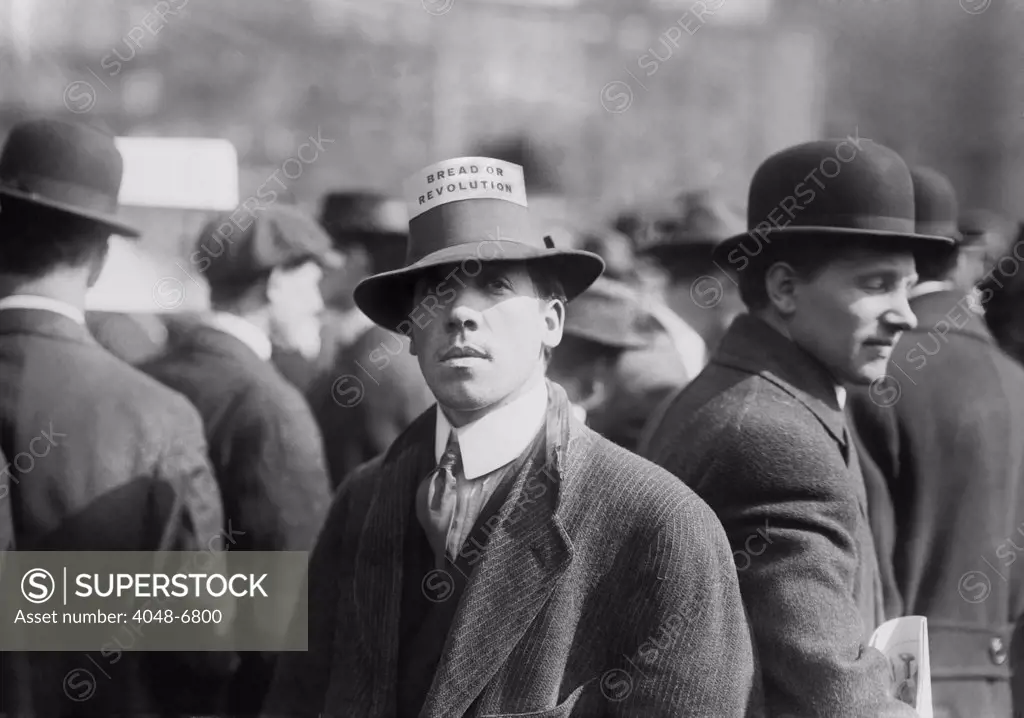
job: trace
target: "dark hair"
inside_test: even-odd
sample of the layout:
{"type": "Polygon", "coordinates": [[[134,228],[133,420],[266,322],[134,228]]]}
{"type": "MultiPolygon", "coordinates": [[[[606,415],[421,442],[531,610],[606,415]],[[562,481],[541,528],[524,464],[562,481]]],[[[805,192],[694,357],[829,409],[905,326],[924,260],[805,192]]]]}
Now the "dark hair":
{"type": "Polygon", "coordinates": [[[557,299],[564,304],[567,300],[564,288],[561,282],[553,272],[545,271],[542,265],[537,264],[526,263],[525,268],[533,283],[539,298],[546,301],[557,299]]]}
{"type": "MultiPolygon", "coordinates": [[[[534,285],[538,297],[545,301],[558,300],[562,302],[563,306],[568,302],[563,285],[554,272],[546,271],[543,266],[536,263],[526,263],[525,267],[534,285]]],[[[545,346],[543,352],[545,362],[550,363],[552,355],[552,348],[545,346]]]]}
{"type": "Polygon", "coordinates": [[[813,280],[832,263],[866,250],[884,248],[893,251],[911,251],[911,245],[886,239],[884,245],[871,238],[861,239],[844,238],[841,243],[829,241],[826,237],[790,237],[784,242],[765,246],[759,256],[751,257],[749,265],[736,274],[741,299],[750,311],[766,308],[770,302],[765,284],[768,269],[777,262],[784,262],[790,265],[799,277],[808,281],[813,280]]]}
{"type": "Polygon", "coordinates": [[[38,207],[16,200],[4,197],[0,211],[0,271],[36,278],[63,266],[81,266],[99,253],[105,252],[111,231],[87,219],[57,211],[38,207]]]}
{"type": "Polygon", "coordinates": [[[916,258],[916,269],[920,281],[932,281],[945,279],[956,268],[960,252],[959,244],[922,254],[916,258]]]}

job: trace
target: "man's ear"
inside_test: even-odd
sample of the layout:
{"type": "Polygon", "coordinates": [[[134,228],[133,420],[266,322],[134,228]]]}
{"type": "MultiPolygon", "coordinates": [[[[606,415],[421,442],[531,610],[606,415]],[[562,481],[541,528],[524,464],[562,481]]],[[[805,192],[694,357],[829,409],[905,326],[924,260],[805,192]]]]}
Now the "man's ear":
{"type": "Polygon", "coordinates": [[[796,311],[796,293],[798,285],[798,276],[792,266],[785,262],[776,262],[767,269],[764,280],[766,292],[770,303],[782,316],[790,316],[796,311]]]}
{"type": "Polygon", "coordinates": [[[552,350],[561,343],[564,328],[566,308],[564,302],[558,299],[553,299],[543,303],[541,310],[541,316],[544,326],[542,337],[542,344],[552,350]]]}

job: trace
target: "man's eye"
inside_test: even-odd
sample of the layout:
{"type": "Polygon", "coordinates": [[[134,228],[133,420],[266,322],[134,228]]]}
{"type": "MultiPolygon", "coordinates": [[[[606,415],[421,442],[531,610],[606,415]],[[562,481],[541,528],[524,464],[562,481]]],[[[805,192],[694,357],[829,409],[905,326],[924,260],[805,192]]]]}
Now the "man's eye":
{"type": "Polygon", "coordinates": [[[876,277],[877,278],[869,278],[863,281],[862,285],[865,289],[873,291],[883,291],[887,289],[888,283],[885,279],[876,277]]]}
{"type": "Polygon", "coordinates": [[[510,284],[507,279],[502,278],[494,278],[487,281],[487,285],[489,289],[496,290],[502,290],[510,288],[510,284]]]}

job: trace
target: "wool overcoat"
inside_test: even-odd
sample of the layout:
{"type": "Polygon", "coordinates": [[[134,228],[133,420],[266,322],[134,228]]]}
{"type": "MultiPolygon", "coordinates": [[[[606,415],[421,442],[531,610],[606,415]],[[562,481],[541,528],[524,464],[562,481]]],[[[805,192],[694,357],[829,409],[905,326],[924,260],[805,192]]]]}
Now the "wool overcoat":
{"type": "MultiPolygon", "coordinates": [[[[200,416],[187,400],[103,350],[84,326],[58,313],[34,309],[0,310],[0,450],[6,459],[0,467],[0,514],[12,527],[16,550],[153,551],[162,545],[179,550],[219,550],[222,541],[223,505],[211,471],[200,416]]],[[[46,716],[100,716],[175,712],[175,707],[194,706],[189,695],[198,684],[230,673],[230,663],[206,656],[126,652],[113,664],[95,654],[108,678],[95,667],[96,691],[88,701],[76,702],[58,687],[70,670],[90,667],[83,652],[3,654],[2,709],[10,714],[46,716]]]]}
{"type": "Polygon", "coordinates": [[[866,511],[865,490],[833,380],[821,364],[762,320],[743,314],[734,321],[707,368],[674,399],[651,434],[647,455],[695,490],[720,517],[730,540],[762,670],[766,704],[770,715],[850,717],[914,715],[912,709],[888,697],[889,668],[882,654],[865,644],[882,615],[882,594],[866,511]]]}
{"type": "MultiPolygon", "coordinates": [[[[420,715],[435,718],[529,715],[546,718],[614,716],[744,716],[760,697],[750,638],[725,534],[708,506],[668,473],[604,439],[573,418],[560,419],[554,428],[551,413],[569,417],[565,392],[550,383],[545,466],[526,465],[515,479],[481,559],[472,569],[420,715]],[[566,405],[553,412],[553,401],[566,405]]],[[[419,482],[434,468],[435,411],[424,413],[400,436],[386,454],[359,468],[339,489],[309,568],[309,651],[283,656],[265,715],[395,716],[401,594],[404,581],[424,585],[443,576],[403,576],[404,535],[419,482]]]]}
{"type": "MultiPolygon", "coordinates": [[[[916,329],[904,333],[891,356],[888,381],[852,397],[854,416],[864,440],[888,482],[894,518],[892,550],[895,575],[908,614],[926,616],[929,624],[933,701],[937,716],[984,718],[1011,714],[1011,636],[1024,615],[1024,562],[1017,564],[1024,549],[1024,369],[999,349],[965,293],[948,290],[921,295],[910,302],[918,321],[916,329]]],[[[1020,667],[1013,687],[1015,710],[1023,711],[1020,667]]]]}

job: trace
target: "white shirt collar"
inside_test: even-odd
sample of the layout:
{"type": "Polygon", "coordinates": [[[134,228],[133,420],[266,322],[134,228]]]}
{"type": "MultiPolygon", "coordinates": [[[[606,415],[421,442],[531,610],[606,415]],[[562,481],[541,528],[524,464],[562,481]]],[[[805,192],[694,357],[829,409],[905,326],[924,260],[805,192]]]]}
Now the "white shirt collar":
{"type": "Polygon", "coordinates": [[[86,325],[85,313],[73,305],[56,299],[35,295],[16,294],[0,299],[0,310],[9,309],[33,309],[53,312],[71,319],[82,326],[86,325]]]}
{"type": "MultiPolygon", "coordinates": [[[[547,412],[548,393],[546,381],[542,380],[533,388],[513,401],[460,428],[454,428],[462,460],[463,472],[466,479],[474,479],[490,473],[510,463],[526,449],[544,424],[547,412]]],[[[448,438],[453,428],[438,404],[436,411],[435,459],[439,461],[447,445],[448,438]]]]}
{"type": "Polygon", "coordinates": [[[845,387],[841,386],[837,386],[836,390],[838,406],[841,411],[845,410],[845,406],[847,395],[847,391],[845,387]]]}
{"type": "Polygon", "coordinates": [[[944,281],[928,280],[915,285],[908,293],[908,298],[913,299],[926,294],[954,289],[954,285],[950,282],[944,281]]]}
{"type": "Polygon", "coordinates": [[[246,345],[262,360],[269,361],[272,355],[272,344],[270,339],[264,331],[250,322],[233,314],[222,312],[214,312],[208,319],[208,325],[234,337],[246,345]]]}

